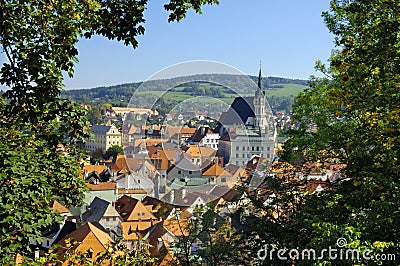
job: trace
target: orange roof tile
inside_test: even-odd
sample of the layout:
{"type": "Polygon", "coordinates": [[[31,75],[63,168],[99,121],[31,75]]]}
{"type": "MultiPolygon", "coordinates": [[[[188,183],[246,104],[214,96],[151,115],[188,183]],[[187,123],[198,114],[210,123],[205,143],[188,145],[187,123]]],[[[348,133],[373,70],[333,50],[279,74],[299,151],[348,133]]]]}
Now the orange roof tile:
{"type": "Polygon", "coordinates": [[[180,134],[183,135],[192,135],[196,132],[196,128],[183,127],[182,129],[181,127],[180,134]]]}
{"type": "Polygon", "coordinates": [[[173,219],[165,220],[164,223],[164,227],[169,230],[172,234],[178,237],[187,236],[189,236],[190,232],[190,226],[191,222],[189,218],[180,218],[179,220],[175,218],[173,219]]]}
{"type": "Polygon", "coordinates": [[[119,172],[124,171],[122,172],[127,172],[130,170],[131,170],[135,171],[138,167],[141,164],[146,161],[145,159],[141,158],[125,158],[125,156],[123,155],[118,155],[116,160],[114,164],[111,169],[111,171],[115,172],[119,172]]]}
{"type": "Polygon", "coordinates": [[[72,215],[69,209],[68,209],[57,201],[55,200],[54,200],[51,205],[52,208],[56,210],[62,214],[64,213],[65,214],[70,214],[72,215]]]}
{"type": "MultiPolygon", "coordinates": [[[[93,255],[92,260],[95,260],[96,256],[101,252],[105,250],[109,242],[113,242],[109,235],[92,224],[92,223],[88,222],[74,231],[67,235],[58,242],[62,247],[57,249],[57,253],[61,259],[64,257],[64,253],[66,250],[62,246],[66,245],[66,239],[72,239],[72,242],[80,242],[74,249],[77,251],[84,252],[89,250],[93,250],[93,255]]],[[[63,264],[67,265],[68,262],[64,262],[63,264]]]]}
{"type": "Polygon", "coordinates": [[[107,167],[108,166],[102,165],[84,165],[83,168],[84,171],[88,171],[90,173],[94,171],[97,171],[99,173],[103,172],[107,167]]]}
{"type": "Polygon", "coordinates": [[[116,188],[116,183],[114,182],[99,182],[98,184],[94,184],[86,183],[87,186],[89,190],[93,191],[110,190],[115,190],[116,188]]]}
{"type": "Polygon", "coordinates": [[[148,194],[152,192],[153,191],[148,190],[136,189],[128,189],[128,190],[124,188],[118,188],[117,193],[122,195],[129,194],[148,194]]]}
{"type": "Polygon", "coordinates": [[[147,230],[148,229],[152,226],[158,222],[159,221],[152,220],[149,220],[145,221],[134,221],[120,222],[123,233],[124,240],[137,240],[140,238],[140,234],[137,234],[141,231],[147,230]]]}
{"type": "Polygon", "coordinates": [[[226,175],[232,176],[228,173],[230,172],[225,171],[224,168],[219,165],[215,163],[205,171],[202,175],[205,176],[219,176],[224,173],[226,175]]]}

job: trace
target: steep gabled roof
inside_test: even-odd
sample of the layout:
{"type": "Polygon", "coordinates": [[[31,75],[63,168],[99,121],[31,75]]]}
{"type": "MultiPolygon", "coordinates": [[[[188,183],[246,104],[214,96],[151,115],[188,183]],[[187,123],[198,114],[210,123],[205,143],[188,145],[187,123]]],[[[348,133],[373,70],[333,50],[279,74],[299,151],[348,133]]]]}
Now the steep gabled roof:
{"type": "Polygon", "coordinates": [[[225,169],[218,164],[215,163],[209,167],[204,171],[202,175],[205,176],[219,176],[224,173],[224,175],[225,175],[229,174],[224,170],[225,169]]]}
{"type": "Polygon", "coordinates": [[[148,229],[158,222],[159,221],[152,220],[149,220],[145,221],[132,221],[122,222],[120,223],[122,231],[123,231],[123,236],[124,240],[137,240],[143,237],[144,234],[141,232],[148,229]]]}
{"type": "Polygon", "coordinates": [[[125,155],[118,155],[114,164],[111,169],[111,171],[116,172],[121,172],[121,171],[125,172],[129,172],[130,170],[134,171],[137,170],[138,166],[142,164],[147,160],[143,158],[126,158],[125,155]]]}
{"type": "Polygon", "coordinates": [[[146,196],[146,197],[142,199],[142,201],[145,205],[146,206],[151,205],[153,214],[158,218],[166,219],[172,211],[175,208],[171,205],[166,203],[167,202],[162,201],[159,199],[148,196],[146,196]]]}
{"type": "Polygon", "coordinates": [[[129,196],[124,195],[116,201],[116,209],[124,220],[125,221],[153,220],[157,220],[157,219],[146,207],[142,202],[129,196]]]}
{"type": "MultiPolygon", "coordinates": [[[[96,251],[96,254],[106,248],[108,243],[113,242],[109,235],[89,222],[87,222],[76,230],[64,236],[58,243],[65,247],[67,239],[72,239],[72,242],[80,242],[80,244],[74,248],[81,251],[86,251],[90,249],[96,251]]],[[[65,248],[60,248],[57,253],[62,256],[65,251],[65,248]]]]}
{"type": "Polygon", "coordinates": [[[207,134],[215,134],[215,133],[210,127],[206,126],[200,126],[195,132],[188,140],[189,141],[196,143],[200,142],[207,134]]]}
{"type": "Polygon", "coordinates": [[[96,196],[91,203],[87,211],[82,215],[82,219],[86,221],[92,222],[96,221],[97,223],[103,217],[118,217],[120,216],[118,212],[115,209],[110,202],[104,200],[99,198],[96,196]]]}
{"type": "Polygon", "coordinates": [[[68,216],[72,216],[72,214],[69,209],[64,206],[56,200],[55,200],[51,203],[51,207],[55,210],[56,210],[61,213],[60,214],[68,216]]]}
{"type": "Polygon", "coordinates": [[[200,149],[198,145],[194,145],[192,144],[188,146],[187,147],[185,151],[185,153],[190,155],[194,158],[196,158],[201,157],[201,153],[200,149]]]}
{"type": "Polygon", "coordinates": [[[228,111],[223,113],[220,118],[219,121],[222,125],[245,125],[249,117],[255,117],[254,111],[254,105],[253,103],[254,97],[237,97],[232,104],[228,111]]]}
{"type": "Polygon", "coordinates": [[[83,170],[89,172],[87,173],[91,173],[95,171],[100,174],[101,173],[106,169],[107,169],[107,166],[103,165],[84,165],[83,168],[83,170]]]}
{"type": "Polygon", "coordinates": [[[196,165],[192,163],[193,162],[186,157],[188,156],[182,156],[181,160],[177,163],[169,168],[167,172],[169,172],[174,168],[182,169],[188,171],[199,171],[199,167],[196,165]]]}

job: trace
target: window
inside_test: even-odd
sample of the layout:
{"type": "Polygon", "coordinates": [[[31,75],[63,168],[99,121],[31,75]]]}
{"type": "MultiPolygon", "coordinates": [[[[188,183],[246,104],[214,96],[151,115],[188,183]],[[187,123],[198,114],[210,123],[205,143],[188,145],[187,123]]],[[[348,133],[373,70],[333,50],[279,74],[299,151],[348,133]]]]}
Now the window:
{"type": "Polygon", "coordinates": [[[245,154],[242,154],[242,158],[245,158],[245,154]]]}
{"type": "Polygon", "coordinates": [[[178,170],[178,174],[181,174],[181,170],[178,170]]]}
{"type": "Polygon", "coordinates": [[[252,151],[254,151],[254,145],[252,148],[252,151]]]}
{"type": "Polygon", "coordinates": [[[242,150],[245,151],[245,146],[244,147],[243,145],[242,150]]]}
{"type": "Polygon", "coordinates": [[[222,177],[221,180],[221,182],[226,182],[226,178],[224,177],[222,177]]]}
{"type": "Polygon", "coordinates": [[[192,171],[189,171],[189,174],[192,174],[192,171]]]}
{"type": "Polygon", "coordinates": [[[256,150],[259,151],[259,147],[257,145],[256,150]]]}
{"type": "Polygon", "coordinates": [[[238,146],[236,146],[236,151],[238,151],[240,147],[238,146]]]}
{"type": "Polygon", "coordinates": [[[109,221],[109,217],[107,217],[106,219],[107,223],[109,221]]]}
{"type": "Polygon", "coordinates": [[[117,217],[113,217],[113,221],[116,221],[117,217]]]}
{"type": "Polygon", "coordinates": [[[267,151],[270,151],[270,147],[267,147],[267,151]]]}

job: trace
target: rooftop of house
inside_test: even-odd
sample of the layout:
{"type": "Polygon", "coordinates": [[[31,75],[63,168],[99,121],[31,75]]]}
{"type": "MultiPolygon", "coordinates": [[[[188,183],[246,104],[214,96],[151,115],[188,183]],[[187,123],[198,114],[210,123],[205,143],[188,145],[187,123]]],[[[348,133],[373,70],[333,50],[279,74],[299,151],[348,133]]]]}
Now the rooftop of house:
{"type": "Polygon", "coordinates": [[[204,176],[218,176],[222,175],[227,176],[231,176],[233,175],[226,171],[225,170],[223,167],[216,163],[213,163],[213,164],[206,168],[204,170],[202,174],[204,176]]]}
{"type": "Polygon", "coordinates": [[[156,218],[150,209],[149,211],[150,208],[146,208],[146,207],[141,201],[126,195],[124,195],[117,200],[115,204],[115,207],[117,211],[121,216],[124,221],[136,221],[153,220],[157,220],[157,216],[156,218]]]}
{"type": "Polygon", "coordinates": [[[96,171],[98,173],[99,173],[103,172],[106,168],[107,170],[107,166],[103,165],[84,165],[83,168],[83,170],[88,172],[89,173],[96,171]]]}
{"type": "Polygon", "coordinates": [[[115,126],[111,125],[93,125],[90,129],[91,132],[97,135],[104,135],[108,133],[110,129],[114,128],[115,130],[115,126]]]}
{"type": "Polygon", "coordinates": [[[207,135],[210,134],[216,134],[210,127],[206,126],[200,126],[200,127],[196,129],[195,133],[188,139],[188,142],[198,143],[199,142],[207,135]]]}
{"type": "Polygon", "coordinates": [[[185,154],[182,154],[185,156],[181,156],[181,158],[178,163],[175,164],[170,166],[170,168],[166,171],[169,173],[175,169],[187,171],[191,171],[193,172],[200,171],[199,167],[197,165],[193,164],[190,158],[185,154]]]}
{"type": "Polygon", "coordinates": [[[120,215],[119,214],[111,203],[105,200],[101,199],[96,196],[91,203],[87,209],[82,215],[82,220],[92,222],[96,221],[100,221],[103,217],[120,217],[120,215]]]}
{"type": "Polygon", "coordinates": [[[111,190],[115,190],[116,188],[116,183],[114,182],[100,182],[96,184],[94,184],[86,183],[87,186],[89,190],[94,191],[111,190]]]}
{"type": "Polygon", "coordinates": [[[180,130],[180,134],[183,135],[190,135],[190,136],[194,134],[196,132],[196,128],[182,127],[180,130]]]}
{"type": "Polygon", "coordinates": [[[67,208],[56,200],[53,200],[50,205],[54,210],[58,211],[62,215],[72,216],[72,214],[68,208],[67,208]]]}
{"type": "MultiPolygon", "coordinates": [[[[97,250],[106,248],[108,243],[112,242],[112,240],[109,235],[109,234],[98,228],[92,223],[88,222],[83,225],[74,231],[66,235],[58,242],[62,246],[66,246],[66,239],[72,239],[73,242],[81,242],[74,248],[85,251],[90,249],[97,250]]],[[[59,248],[57,251],[58,255],[64,253],[65,249],[59,248]]]]}

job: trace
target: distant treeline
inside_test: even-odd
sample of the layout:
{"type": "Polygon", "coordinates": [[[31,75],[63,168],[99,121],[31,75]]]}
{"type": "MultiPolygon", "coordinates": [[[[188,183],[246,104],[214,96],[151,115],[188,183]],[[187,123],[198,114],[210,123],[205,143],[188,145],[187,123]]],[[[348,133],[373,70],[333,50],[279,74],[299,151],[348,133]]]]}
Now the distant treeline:
{"type": "MultiPolygon", "coordinates": [[[[249,95],[254,93],[255,85],[258,81],[258,76],[246,76],[222,74],[203,74],[187,77],[183,77],[161,80],[156,80],[110,86],[106,86],[88,89],[71,90],[67,90],[62,93],[62,97],[69,99],[75,102],[82,103],[98,107],[104,104],[110,104],[113,106],[127,106],[131,98],[137,89],[141,86],[140,91],[178,91],[186,93],[192,96],[208,96],[218,98],[230,97],[229,94],[236,93],[249,95]],[[190,82],[186,81],[194,80],[190,82]],[[217,81],[218,83],[212,82],[217,81]]],[[[304,86],[308,86],[308,81],[304,80],[275,77],[263,77],[262,82],[263,90],[284,88],[284,84],[296,84],[304,86]]],[[[268,100],[275,111],[281,111],[290,112],[294,100],[294,96],[287,97],[281,96],[270,96],[268,100]]],[[[175,103],[173,99],[163,99],[157,103],[160,114],[168,111],[175,103]]],[[[157,96],[153,94],[143,94],[136,95],[136,102],[141,102],[141,97],[146,102],[156,100],[157,96]]]]}

